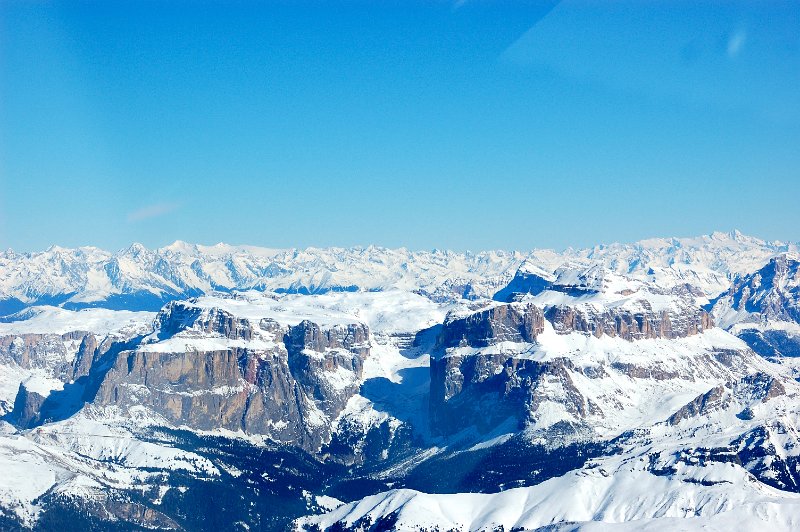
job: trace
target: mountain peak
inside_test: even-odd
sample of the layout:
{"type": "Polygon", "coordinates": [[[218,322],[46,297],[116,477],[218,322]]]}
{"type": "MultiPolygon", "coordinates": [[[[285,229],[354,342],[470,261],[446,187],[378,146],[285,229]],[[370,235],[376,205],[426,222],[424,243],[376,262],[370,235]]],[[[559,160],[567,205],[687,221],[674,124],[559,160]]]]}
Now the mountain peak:
{"type": "Polygon", "coordinates": [[[197,252],[198,249],[196,245],[181,240],[177,240],[161,249],[165,251],[174,252],[172,253],[191,254],[197,252]]]}
{"type": "Polygon", "coordinates": [[[137,258],[141,256],[145,256],[150,253],[150,250],[142,244],[137,242],[134,242],[120,253],[120,255],[132,257],[137,258]]]}
{"type": "Polygon", "coordinates": [[[711,237],[720,240],[725,240],[744,241],[752,239],[746,236],[740,231],[738,229],[734,229],[726,232],[716,231],[711,234],[711,237]]]}

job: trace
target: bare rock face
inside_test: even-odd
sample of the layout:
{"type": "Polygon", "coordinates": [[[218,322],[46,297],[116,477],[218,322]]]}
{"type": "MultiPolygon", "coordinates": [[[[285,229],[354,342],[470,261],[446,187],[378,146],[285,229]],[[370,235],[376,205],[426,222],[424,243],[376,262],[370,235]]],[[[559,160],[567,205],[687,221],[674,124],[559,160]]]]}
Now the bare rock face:
{"type": "Polygon", "coordinates": [[[365,325],[356,324],[324,330],[319,325],[306,320],[294,327],[290,328],[284,339],[289,369],[294,378],[312,397],[325,402],[330,395],[331,387],[336,388],[339,383],[345,387],[347,398],[358,390],[356,383],[361,377],[363,362],[369,353],[369,331],[365,325]],[[332,383],[329,376],[343,370],[357,377],[352,382],[332,383]]]}
{"type": "Polygon", "coordinates": [[[686,419],[707,415],[715,411],[726,409],[733,405],[738,405],[742,410],[741,417],[751,415],[750,406],[755,403],[763,403],[786,394],[786,389],[781,381],[765,373],[759,372],[747,375],[736,381],[717,386],[705,393],[700,395],[674,413],[667,421],[671,425],[675,425],[686,419]]]}
{"type": "Polygon", "coordinates": [[[107,337],[99,342],[92,333],[74,332],[61,335],[52,334],[15,336],[8,344],[9,337],[1,338],[10,347],[5,356],[15,356],[11,360],[25,369],[43,369],[52,377],[61,381],[64,385],[47,390],[44,396],[27,388],[22,382],[14,399],[13,406],[7,419],[21,428],[29,428],[48,422],[65,418],[79,410],[86,401],[91,401],[107,368],[109,359],[138,342],[138,338],[123,340],[119,338],[107,337]],[[37,341],[42,342],[37,348],[37,341]]]}
{"type": "Polygon", "coordinates": [[[172,336],[180,332],[191,328],[199,333],[214,333],[219,334],[226,338],[235,339],[250,340],[252,336],[253,326],[247,318],[239,318],[222,309],[216,308],[204,309],[195,305],[190,301],[173,301],[166,305],[158,314],[155,321],[155,325],[160,337],[165,338],[172,336]]]}
{"type": "Polygon", "coordinates": [[[545,401],[554,400],[577,417],[585,417],[588,409],[597,408],[583,397],[573,383],[570,372],[579,371],[569,359],[561,358],[545,362],[539,362],[504,353],[460,354],[456,348],[463,347],[485,348],[502,342],[533,343],[544,330],[545,313],[534,304],[515,303],[497,306],[465,316],[446,320],[437,341],[437,349],[440,355],[431,359],[430,417],[432,433],[442,435],[453,434],[474,425],[480,432],[487,432],[502,423],[513,420],[518,429],[535,421],[528,417],[545,401]],[[561,394],[552,394],[553,386],[559,387],[561,394]]]}
{"type": "Polygon", "coordinates": [[[101,354],[100,346],[96,337],[92,334],[88,334],[82,338],[73,363],[72,379],[75,380],[81,377],[88,375],[92,365],[95,361],[97,356],[101,354]]]}
{"type": "Polygon", "coordinates": [[[164,338],[183,330],[236,340],[271,339],[264,348],[264,343],[209,350],[189,346],[182,352],[160,352],[152,348],[121,352],[100,384],[94,403],[100,405],[114,405],[124,408],[142,405],[167,419],[170,423],[202,430],[224,429],[262,435],[312,451],[319,449],[330,437],[330,423],[342,410],[350,397],[358,391],[364,360],[369,353],[369,329],[363,324],[337,325],[326,328],[307,320],[293,326],[284,326],[265,318],[256,325],[220,309],[198,309],[176,303],[168,306],[156,321],[160,328],[157,335],[164,338]]]}
{"type": "Polygon", "coordinates": [[[533,342],[538,334],[544,330],[544,315],[541,309],[532,304],[526,305],[504,305],[477,312],[461,318],[446,321],[437,344],[440,349],[463,346],[484,347],[505,341],[518,342],[533,342]]]}
{"type": "Polygon", "coordinates": [[[432,433],[440,435],[454,434],[472,426],[482,433],[486,433],[501,424],[512,419],[517,430],[536,423],[535,412],[547,401],[556,403],[575,418],[581,419],[592,413],[599,413],[599,407],[582,395],[576,386],[571,375],[580,371],[568,358],[559,358],[543,362],[500,354],[479,356],[466,356],[454,355],[431,361],[431,390],[430,411],[432,433]]]}
{"type": "Polygon", "coordinates": [[[685,419],[708,414],[711,412],[725,408],[730,404],[730,398],[726,393],[726,388],[720,385],[713,388],[707,392],[700,395],[682,407],[667,420],[670,425],[676,425],[685,419]]]}
{"type": "Polygon", "coordinates": [[[572,306],[558,305],[547,308],[546,317],[558,333],[584,332],[599,337],[605,335],[613,337],[620,337],[626,340],[634,340],[648,338],[679,338],[694,335],[713,327],[713,320],[707,312],[701,309],[687,309],[680,313],[665,311],[656,312],[646,309],[640,312],[634,312],[627,309],[595,311],[588,308],[577,308],[572,306]]]}
{"type": "Polygon", "coordinates": [[[46,398],[39,394],[26,388],[24,384],[20,384],[14,403],[14,406],[9,418],[10,421],[18,426],[25,428],[33,426],[39,422],[41,410],[46,398]]]}
{"type": "Polygon", "coordinates": [[[63,334],[30,334],[8,335],[0,337],[0,363],[13,363],[25,369],[41,368],[46,370],[56,378],[68,381],[72,376],[76,350],[86,336],[92,336],[89,332],[76,331],[63,334]]]}
{"type": "Polygon", "coordinates": [[[598,337],[605,335],[631,341],[648,338],[671,339],[693,335],[713,326],[709,313],[687,304],[681,312],[673,310],[654,311],[646,301],[637,302],[636,309],[581,305],[555,305],[541,308],[530,302],[521,301],[497,306],[468,315],[446,319],[441,329],[431,365],[430,414],[432,433],[450,436],[473,426],[483,434],[511,420],[518,429],[537,426],[541,407],[555,411],[576,423],[582,423],[588,416],[603,415],[601,407],[583,394],[575,383],[576,376],[592,379],[603,378],[608,370],[636,379],[663,380],[691,377],[649,362],[645,364],[617,361],[585,368],[576,366],[569,357],[558,357],[546,360],[534,360],[524,354],[525,347],[504,351],[502,342],[536,345],[548,321],[558,335],[577,333],[598,337]]]}

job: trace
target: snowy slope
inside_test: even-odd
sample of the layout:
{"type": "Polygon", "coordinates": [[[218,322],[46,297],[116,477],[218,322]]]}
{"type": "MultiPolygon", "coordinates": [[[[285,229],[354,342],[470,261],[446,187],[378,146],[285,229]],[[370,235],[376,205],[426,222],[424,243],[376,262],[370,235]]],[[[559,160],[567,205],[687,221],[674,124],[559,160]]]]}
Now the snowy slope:
{"type": "Polygon", "coordinates": [[[153,312],[118,310],[119,311],[96,308],[90,308],[74,311],[52,306],[31,307],[18,313],[5,317],[4,321],[0,321],[0,336],[7,335],[34,334],[63,334],[75,331],[89,331],[101,336],[114,334],[120,336],[131,336],[148,330],[152,325],[152,321],[155,316],[153,312]]]}
{"type": "Polygon", "coordinates": [[[757,482],[740,466],[729,464],[697,469],[672,478],[654,475],[641,467],[639,462],[610,459],[594,462],[591,466],[529,488],[516,488],[494,494],[426,494],[411,490],[396,490],[375,495],[340,507],[325,515],[301,519],[295,525],[297,530],[311,530],[315,525],[324,530],[338,524],[348,530],[367,531],[375,522],[396,531],[450,530],[491,531],[503,526],[505,530],[534,530],[551,525],[551,530],[738,530],[796,530],[800,524],[800,496],[775,489],[757,482]]]}
{"type": "Polygon", "coordinates": [[[62,423],[51,424],[29,432],[17,432],[8,424],[0,421],[0,470],[3,474],[0,484],[0,507],[12,512],[25,524],[32,524],[41,509],[37,501],[42,495],[55,492],[80,499],[101,499],[110,490],[128,489],[153,483],[158,485],[160,472],[181,469],[194,474],[212,476],[219,474],[215,466],[206,459],[168,446],[139,441],[127,430],[109,425],[81,414],[62,423]]]}

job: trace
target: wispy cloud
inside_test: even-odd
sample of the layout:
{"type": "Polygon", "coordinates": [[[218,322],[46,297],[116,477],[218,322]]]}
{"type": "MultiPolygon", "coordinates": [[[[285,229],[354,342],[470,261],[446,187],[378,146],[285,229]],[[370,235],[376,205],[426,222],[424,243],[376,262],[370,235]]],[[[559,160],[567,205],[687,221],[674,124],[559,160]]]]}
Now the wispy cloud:
{"type": "Polygon", "coordinates": [[[143,207],[128,213],[127,218],[128,222],[137,222],[162,216],[171,213],[178,209],[180,205],[176,203],[158,203],[143,207]]]}
{"type": "Polygon", "coordinates": [[[737,57],[742,50],[746,42],[747,36],[747,32],[744,30],[738,30],[730,35],[727,45],[727,54],[729,58],[733,59],[737,57]]]}

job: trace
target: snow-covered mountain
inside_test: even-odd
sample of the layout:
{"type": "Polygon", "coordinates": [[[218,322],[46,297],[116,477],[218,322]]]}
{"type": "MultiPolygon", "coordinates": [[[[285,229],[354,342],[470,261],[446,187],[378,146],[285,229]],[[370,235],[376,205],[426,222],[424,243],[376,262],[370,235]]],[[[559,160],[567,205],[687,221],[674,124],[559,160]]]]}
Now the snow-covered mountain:
{"type": "Polygon", "coordinates": [[[694,238],[653,239],[631,244],[615,244],[580,250],[516,252],[495,251],[475,253],[458,253],[437,250],[420,252],[376,247],[350,248],[273,249],[220,244],[213,246],[194,245],[179,241],[160,249],[150,250],[137,243],[114,254],[94,247],[67,249],[54,246],[43,252],[19,253],[10,250],[0,253],[0,315],[12,313],[31,305],[53,304],[72,309],[99,307],[115,309],[156,311],[167,301],[218,291],[254,289],[279,292],[309,294],[333,291],[361,291],[393,288],[420,292],[436,299],[489,297],[506,285],[523,261],[549,272],[568,261],[602,265],[615,272],[653,280],[663,286],[688,283],[712,297],[727,289],[732,275],[754,271],[775,254],[799,250],[797,244],[764,241],[732,232],[694,238]]]}
{"type": "Polygon", "coordinates": [[[0,255],[0,290],[4,304],[0,328],[0,470],[0,519],[0,529],[96,528],[319,530],[503,530],[610,526],[640,529],[729,529],[732,523],[751,528],[795,529],[800,523],[800,394],[791,339],[799,323],[797,244],[764,242],[735,232],[688,239],[656,239],[583,250],[479,253],[423,252],[377,248],[285,250],[177,243],[154,251],[136,245],[115,254],[92,248],[0,255]]]}
{"type": "Polygon", "coordinates": [[[167,301],[219,291],[256,289],[284,293],[316,294],[330,292],[378,290],[392,288],[429,293],[435,297],[447,298],[489,294],[505,283],[523,260],[523,254],[510,252],[455,253],[446,251],[415,252],[374,247],[363,248],[291,249],[279,250],[222,244],[205,246],[177,242],[167,247],[150,250],[137,243],[115,254],[89,247],[74,249],[54,247],[39,253],[16,253],[9,251],[0,254],[0,312],[16,311],[28,305],[55,304],[72,309],[95,307],[157,311],[167,301]]]}
{"type": "Polygon", "coordinates": [[[774,257],[757,271],[736,277],[728,290],[715,299],[713,306],[714,315],[720,326],[728,329],[745,340],[762,355],[768,357],[800,357],[800,258],[795,254],[785,254],[774,257]]]}

